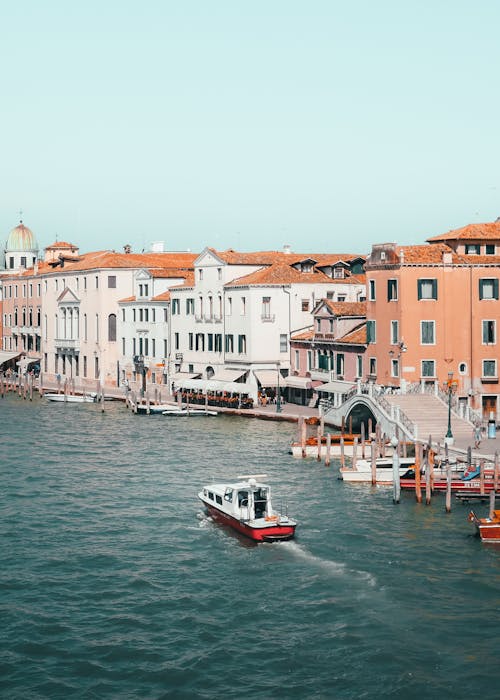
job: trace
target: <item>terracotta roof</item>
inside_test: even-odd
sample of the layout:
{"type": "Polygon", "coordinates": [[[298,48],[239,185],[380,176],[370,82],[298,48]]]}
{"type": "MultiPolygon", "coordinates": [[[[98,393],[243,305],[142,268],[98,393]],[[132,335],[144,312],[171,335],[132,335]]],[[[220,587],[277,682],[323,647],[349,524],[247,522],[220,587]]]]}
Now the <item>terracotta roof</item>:
{"type": "Polygon", "coordinates": [[[432,237],[427,239],[428,242],[434,242],[456,240],[496,240],[500,239],[500,221],[494,221],[496,222],[470,224],[458,229],[450,231],[446,233],[432,237]]]}
{"type": "Polygon", "coordinates": [[[268,267],[258,270],[228,283],[224,287],[244,286],[255,285],[255,286],[266,285],[301,284],[311,284],[315,283],[322,284],[331,284],[335,282],[332,279],[320,271],[306,273],[302,273],[289,265],[278,263],[268,267]]]}
{"type": "Polygon", "coordinates": [[[305,331],[301,331],[296,333],[292,333],[291,336],[291,340],[312,340],[314,337],[314,331],[312,328],[305,331]]]}
{"type": "Polygon", "coordinates": [[[170,268],[166,269],[147,269],[153,278],[165,279],[172,278],[184,278],[188,274],[193,275],[191,270],[181,270],[178,268],[170,268]]]}
{"type": "Polygon", "coordinates": [[[219,251],[213,248],[207,248],[213,253],[228,264],[237,265],[272,265],[280,262],[292,265],[305,260],[312,260],[323,266],[328,265],[332,265],[340,261],[348,262],[350,260],[359,259],[359,254],[329,254],[321,253],[317,254],[303,253],[298,253],[278,251],[240,252],[230,249],[223,251],[219,251]]]}
{"type": "Polygon", "coordinates": [[[171,297],[171,293],[168,290],[158,295],[152,298],[153,301],[169,301],[171,297]]]}
{"type": "Polygon", "coordinates": [[[427,244],[408,246],[403,246],[397,247],[396,251],[400,258],[403,256],[402,264],[409,263],[415,264],[416,263],[441,264],[443,260],[443,253],[451,254],[453,263],[458,262],[458,257],[447,245],[440,243],[433,245],[425,245],[427,244]]]}
{"type": "Polygon", "coordinates": [[[125,303],[132,302],[136,301],[136,296],[133,296],[125,298],[119,300],[118,303],[125,303]]]}
{"type": "Polygon", "coordinates": [[[149,269],[156,268],[163,269],[192,270],[196,254],[190,253],[154,253],[134,254],[118,253],[111,251],[97,251],[80,255],[77,262],[67,262],[64,269],[71,271],[103,269],[128,269],[145,268],[149,269]]]}
{"type": "Polygon", "coordinates": [[[342,344],[365,345],[367,344],[366,322],[362,324],[342,337],[335,339],[335,342],[342,344]]]}
{"type": "Polygon", "coordinates": [[[78,246],[70,243],[68,242],[61,241],[57,241],[54,243],[46,247],[45,250],[49,250],[56,249],[66,248],[78,250],[78,246]]]}
{"type": "Polygon", "coordinates": [[[325,298],[324,302],[335,316],[366,316],[366,302],[335,302],[325,298]]]}

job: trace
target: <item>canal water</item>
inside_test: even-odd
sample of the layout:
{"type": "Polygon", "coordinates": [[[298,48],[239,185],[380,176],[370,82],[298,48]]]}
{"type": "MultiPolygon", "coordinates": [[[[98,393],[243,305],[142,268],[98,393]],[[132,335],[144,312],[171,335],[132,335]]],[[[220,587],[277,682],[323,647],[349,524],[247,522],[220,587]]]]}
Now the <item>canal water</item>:
{"type": "Polygon", "coordinates": [[[104,414],[97,405],[55,405],[36,398],[30,403],[12,395],[0,400],[1,457],[0,524],[0,697],[10,698],[206,698],[210,699],[435,698],[498,698],[500,677],[499,650],[500,550],[480,544],[466,518],[469,506],[453,503],[453,513],[445,515],[443,498],[436,495],[431,506],[418,505],[408,493],[394,506],[388,489],[343,484],[338,478],[338,466],[294,459],[287,453],[295,425],[234,417],[173,418],[133,415],[120,403],[106,403],[104,414]],[[295,542],[253,545],[210,521],[202,512],[196,492],[212,478],[223,480],[247,473],[267,473],[277,502],[288,502],[289,513],[300,521],[295,542]]]}

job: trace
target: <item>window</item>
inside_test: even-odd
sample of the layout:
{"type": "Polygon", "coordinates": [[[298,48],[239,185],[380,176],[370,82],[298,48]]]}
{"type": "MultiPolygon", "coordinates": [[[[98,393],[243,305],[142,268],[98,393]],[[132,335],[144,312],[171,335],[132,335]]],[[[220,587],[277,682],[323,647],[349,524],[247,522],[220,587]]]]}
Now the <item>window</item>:
{"type": "Polygon", "coordinates": [[[174,334],[174,348],[175,350],[179,350],[179,334],[180,333],[176,332],[174,334]]]}
{"type": "Polygon", "coordinates": [[[377,371],[377,365],[376,358],[371,357],[370,359],[369,357],[369,375],[373,377],[376,377],[377,371]]]}
{"type": "Polygon", "coordinates": [[[152,322],[155,323],[156,319],[156,311],[154,307],[151,311],[152,311],[152,322]]]}
{"type": "Polygon", "coordinates": [[[25,268],[27,267],[27,259],[24,255],[23,257],[22,255],[20,265],[25,268]]]}
{"type": "Polygon", "coordinates": [[[233,353],[234,351],[234,339],[232,334],[226,334],[225,337],[225,352],[228,353],[233,353]]]}
{"type": "Polygon", "coordinates": [[[435,321],[421,321],[421,345],[435,344],[435,321]]]}
{"type": "Polygon", "coordinates": [[[295,357],[294,364],[294,368],[297,370],[301,369],[300,368],[300,354],[299,350],[295,350],[294,353],[294,359],[295,357]]]}
{"type": "Polygon", "coordinates": [[[307,352],[307,368],[309,372],[312,368],[312,352],[313,351],[309,350],[307,352]]]}
{"type": "Polygon", "coordinates": [[[123,336],[122,338],[122,355],[125,356],[126,354],[126,340],[123,336]]]}
{"type": "Polygon", "coordinates": [[[217,268],[217,270],[218,280],[222,280],[222,268],[217,268]]]}
{"type": "Polygon", "coordinates": [[[422,360],[421,365],[421,377],[430,377],[435,378],[435,360],[422,360]]]}
{"type": "Polygon", "coordinates": [[[388,301],[396,301],[398,298],[398,283],[397,279],[387,279],[387,297],[388,301]]]}
{"type": "Polygon", "coordinates": [[[95,288],[98,289],[99,285],[99,277],[97,276],[95,276],[95,288]]]}
{"type": "Polygon", "coordinates": [[[215,352],[217,352],[221,353],[222,351],[222,334],[215,334],[215,352]]]}
{"type": "Polygon", "coordinates": [[[391,323],[391,344],[395,345],[399,343],[399,322],[396,320],[392,320],[391,323]]]}
{"type": "Polygon", "coordinates": [[[391,362],[391,376],[396,378],[399,377],[399,360],[397,359],[392,359],[391,362]]]}
{"type": "Polygon", "coordinates": [[[143,310],[141,307],[139,310],[139,322],[143,322],[144,318],[143,314],[143,310]]]}
{"type": "Polygon", "coordinates": [[[195,336],[195,347],[196,351],[204,351],[205,349],[205,338],[204,333],[197,333],[195,336]]]}
{"type": "Polygon", "coordinates": [[[288,351],[288,335],[286,334],[280,334],[280,353],[284,353],[288,351]]]}
{"type": "Polygon", "coordinates": [[[485,254],[488,255],[495,255],[495,245],[493,244],[486,244],[485,249],[485,254]]]}
{"type": "Polygon", "coordinates": [[[146,308],[144,310],[144,321],[147,322],[149,321],[149,310],[150,309],[146,308]]]}
{"type": "Polygon", "coordinates": [[[461,363],[460,363],[458,368],[459,372],[459,373],[463,375],[467,373],[467,364],[463,362],[461,363]]]}
{"type": "Polygon", "coordinates": [[[134,307],[132,310],[133,318],[133,322],[136,322],[136,310],[134,307]]]}
{"type": "Polygon", "coordinates": [[[340,302],[345,302],[346,300],[346,295],[341,295],[339,294],[337,298],[337,301],[340,302]]]}
{"type": "Polygon", "coordinates": [[[343,377],[344,375],[344,354],[342,353],[337,353],[336,358],[336,373],[337,377],[343,377]]]}
{"type": "Polygon", "coordinates": [[[479,279],[479,299],[482,300],[494,299],[497,300],[499,299],[499,284],[498,279],[495,278],[491,279],[479,279]]]}
{"type": "Polygon", "coordinates": [[[199,269],[198,272],[198,278],[200,281],[203,280],[203,269],[199,269]]]}
{"type": "Polygon", "coordinates": [[[122,322],[125,322],[126,320],[126,312],[125,308],[122,308],[122,322]]]}
{"type": "Polygon", "coordinates": [[[142,297],[143,295],[143,285],[141,284],[139,284],[139,297],[142,297]]]}
{"type": "Polygon", "coordinates": [[[178,299],[173,299],[172,302],[172,315],[176,315],[180,313],[180,300],[178,299]]]}
{"type": "Polygon", "coordinates": [[[112,275],[108,276],[108,288],[116,288],[116,276],[112,275]]]}
{"type": "Polygon", "coordinates": [[[270,319],[271,317],[271,297],[263,297],[262,300],[262,319],[270,319]]]}
{"type": "Polygon", "coordinates": [[[246,354],[246,335],[239,335],[238,338],[238,353],[241,354],[246,354]]]}
{"type": "Polygon", "coordinates": [[[301,304],[301,310],[306,312],[309,311],[309,300],[307,299],[302,299],[301,304]]]}
{"type": "Polygon", "coordinates": [[[209,352],[213,352],[214,348],[213,337],[214,337],[212,333],[208,333],[207,336],[207,340],[208,348],[207,348],[209,352]]]}
{"type": "Polygon", "coordinates": [[[483,344],[496,344],[496,326],[494,320],[482,320],[482,340],[483,344]]]}
{"type": "Polygon", "coordinates": [[[156,355],[156,342],[154,338],[152,340],[152,356],[155,357],[156,355]]]}
{"type": "Polygon", "coordinates": [[[465,254],[468,255],[472,254],[475,255],[479,255],[480,253],[480,245],[476,244],[466,244],[465,247],[465,254]]]}
{"type": "Polygon", "coordinates": [[[345,273],[344,268],[339,266],[340,267],[334,267],[334,278],[337,279],[342,279],[345,277],[345,273]]]}
{"type": "Polygon", "coordinates": [[[232,315],[232,299],[233,298],[229,297],[227,299],[227,315],[230,316],[232,315]]]}
{"type": "Polygon", "coordinates": [[[418,279],[417,282],[418,300],[437,300],[438,297],[437,292],[437,279],[418,279]]]}
{"type": "Polygon", "coordinates": [[[366,325],[367,337],[367,342],[368,344],[372,344],[376,343],[376,321],[374,320],[368,320],[366,325]]]}
{"type": "Polygon", "coordinates": [[[148,297],[148,284],[145,284],[144,287],[144,296],[148,297]]]}
{"type": "Polygon", "coordinates": [[[167,340],[165,339],[163,339],[163,357],[166,358],[168,354],[168,347],[167,340]]]}
{"type": "Polygon", "coordinates": [[[194,298],[189,298],[187,299],[186,300],[186,315],[194,315],[194,298]]]}
{"type": "Polygon", "coordinates": [[[375,280],[371,279],[369,281],[369,300],[371,301],[375,301],[376,299],[376,285],[375,280]]]}
{"type": "Polygon", "coordinates": [[[192,351],[194,346],[193,343],[193,339],[194,337],[192,332],[191,331],[188,335],[188,347],[190,351],[192,351]]]}
{"type": "Polygon", "coordinates": [[[245,315],[246,313],[246,299],[245,297],[241,297],[241,315],[245,315]]]}
{"type": "Polygon", "coordinates": [[[356,378],[362,378],[363,374],[363,356],[361,355],[357,355],[356,362],[356,378]]]}
{"type": "Polygon", "coordinates": [[[482,376],[485,378],[496,378],[497,376],[496,364],[496,360],[492,359],[493,360],[483,360],[483,369],[482,376]]]}
{"type": "Polygon", "coordinates": [[[329,291],[328,293],[327,291],[326,297],[327,299],[332,300],[334,299],[334,292],[329,291]]]}

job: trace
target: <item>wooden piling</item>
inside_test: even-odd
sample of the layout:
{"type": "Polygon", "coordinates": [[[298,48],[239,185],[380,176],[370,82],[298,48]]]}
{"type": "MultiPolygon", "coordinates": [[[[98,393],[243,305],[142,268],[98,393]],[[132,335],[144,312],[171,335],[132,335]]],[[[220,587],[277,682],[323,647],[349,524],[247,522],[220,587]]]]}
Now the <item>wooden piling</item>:
{"type": "Polygon", "coordinates": [[[353,430],[352,428],[352,424],[353,420],[352,419],[352,415],[350,415],[349,418],[349,434],[353,435],[352,434],[353,430]]]}
{"type": "Polygon", "coordinates": [[[321,437],[325,436],[324,435],[324,426],[325,422],[324,419],[324,415],[322,414],[320,418],[319,428],[321,437]]]}
{"type": "Polygon", "coordinates": [[[490,491],[489,508],[489,517],[490,519],[494,519],[495,513],[494,514],[495,508],[495,499],[496,493],[495,495],[495,490],[490,491]]]}
{"type": "Polygon", "coordinates": [[[426,505],[431,505],[431,484],[430,461],[430,454],[431,450],[428,444],[425,451],[425,478],[426,500],[426,505]]]}
{"type": "Polygon", "coordinates": [[[321,427],[322,426],[318,426],[317,429],[317,461],[321,461],[322,436],[321,427]]]}
{"type": "Polygon", "coordinates": [[[345,432],[345,416],[342,416],[341,421],[341,434],[343,435],[345,432]]]}
{"type": "Polygon", "coordinates": [[[369,418],[368,421],[368,435],[371,435],[373,431],[372,426],[372,418],[369,418]]]}
{"type": "Polygon", "coordinates": [[[343,434],[340,439],[340,456],[341,468],[345,468],[345,450],[344,439],[343,434]]]}
{"type": "Polygon", "coordinates": [[[358,437],[355,437],[354,440],[353,445],[352,464],[352,468],[355,469],[357,464],[358,443],[358,437]]]}
{"type": "Polygon", "coordinates": [[[393,464],[393,504],[399,504],[400,500],[400,474],[399,470],[400,468],[399,441],[393,448],[392,462],[393,464]]]}
{"type": "Polygon", "coordinates": [[[361,422],[361,458],[365,460],[365,424],[361,422]]]}
{"type": "Polygon", "coordinates": [[[498,451],[495,451],[494,460],[494,477],[493,488],[495,492],[498,490],[499,476],[499,466],[500,468],[499,456],[498,451]]]}
{"type": "Polygon", "coordinates": [[[417,503],[422,503],[421,482],[421,472],[420,474],[422,459],[422,444],[417,442],[415,445],[415,495],[417,503]]]}
{"type": "Polygon", "coordinates": [[[376,467],[377,451],[376,436],[372,432],[371,437],[371,446],[370,444],[371,450],[371,481],[372,485],[376,485],[376,467]]]}
{"type": "Polygon", "coordinates": [[[331,433],[328,433],[326,437],[326,443],[325,462],[325,466],[330,466],[331,456],[331,433]]]}
{"type": "Polygon", "coordinates": [[[306,458],[306,449],[307,429],[307,425],[305,422],[304,418],[302,416],[301,433],[301,438],[300,436],[301,444],[301,450],[302,458],[306,458]]]}
{"type": "Polygon", "coordinates": [[[150,413],[150,400],[148,395],[146,393],[146,414],[149,415],[150,413]]]}
{"type": "Polygon", "coordinates": [[[481,458],[480,463],[480,494],[483,495],[485,494],[485,460],[481,458]]]}

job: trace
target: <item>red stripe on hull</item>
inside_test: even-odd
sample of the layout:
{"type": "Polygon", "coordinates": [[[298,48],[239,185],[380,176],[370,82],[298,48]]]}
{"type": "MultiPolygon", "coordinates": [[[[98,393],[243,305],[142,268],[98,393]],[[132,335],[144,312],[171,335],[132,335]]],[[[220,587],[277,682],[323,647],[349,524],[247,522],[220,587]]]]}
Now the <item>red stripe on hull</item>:
{"type": "Polygon", "coordinates": [[[215,520],[231,527],[255,541],[288,540],[294,538],[295,525],[283,525],[271,524],[265,527],[253,527],[203,502],[208,512],[215,520]]]}
{"type": "MultiPolygon", "coordinates": [[[[463,481],[459,480],[452,480],[451,485],[451,490],[469,491],[472,493],[481,493],[480,480],[463,481]]],[[[447,481],[442,479],[434,481],[432,488],[435,491],[447,491],[447,481]]],[[[401,479],[400,484],[401,488],[415,490],[415,479],[401,479]]],[[[492,491],[494,485],[492,481],[485,481],[484,486],[484,493],[492,491]]],[[[421,489],[425,491],[425,477],[421,477],[421,489]]]]}

